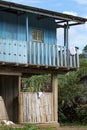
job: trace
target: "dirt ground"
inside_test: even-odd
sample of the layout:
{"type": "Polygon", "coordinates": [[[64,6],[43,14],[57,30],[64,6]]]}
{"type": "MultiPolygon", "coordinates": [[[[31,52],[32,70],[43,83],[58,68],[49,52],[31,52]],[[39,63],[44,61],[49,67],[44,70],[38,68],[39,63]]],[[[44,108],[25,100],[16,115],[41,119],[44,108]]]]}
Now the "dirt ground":
{"type": "Polygon", "coordinates": [[[50,129],[48,130],[87,130],[87,126],[74,125],[73,127],[73,124],[68,126],[64,125],[66,126],[60,126],[59,124],[59,127],[57,123],[52,123],[50,124],[38,124],[37,127],[41,129],[39,130],[46,130],[50,129]],[[48,129],[47,129],[47,128],[48,128],[48,129]]]}
{"type": "Polygon", "coordinates": [[[58,130],[87,130],[87,127],[75,126],[62,126],[64,127],[59,127],[58,130]]]}
{"type": "Polygon", "coordinates": [[[57,127],[40,127],[40,130],[46,130],[50,129],[48,130],[87,130],[87,126],[61,126],[57,127]],[[47,128],[48,128],[48,129],[47,129],[47,128]]]}

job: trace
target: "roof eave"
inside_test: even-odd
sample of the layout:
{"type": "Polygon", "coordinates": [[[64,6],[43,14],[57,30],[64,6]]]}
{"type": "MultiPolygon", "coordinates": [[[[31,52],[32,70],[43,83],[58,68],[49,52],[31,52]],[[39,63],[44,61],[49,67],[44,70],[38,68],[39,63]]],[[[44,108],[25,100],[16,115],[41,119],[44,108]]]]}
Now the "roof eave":
{"type": "Polygon", "coordinates": [[[86,18],[79,17],[66,14],[56,12],[43,9],[32,7],[24,5],[13,3],[12,2],[0,1],[0,6],[3,7],[10,9],[16,10],[24,12],[33,13],[41,15],[48,17],[52,17],[52,18],[61,20],[72,21],[76,22],[78,24],[84,24],[87,20],[86,18]]]}

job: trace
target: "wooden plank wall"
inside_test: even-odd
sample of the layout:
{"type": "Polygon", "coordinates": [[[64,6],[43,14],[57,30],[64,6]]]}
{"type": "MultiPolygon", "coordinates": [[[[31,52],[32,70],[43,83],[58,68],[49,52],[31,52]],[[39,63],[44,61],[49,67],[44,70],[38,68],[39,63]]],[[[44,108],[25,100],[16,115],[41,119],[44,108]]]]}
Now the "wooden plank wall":
{"type": "Polygon", "coordinates": [[[3,62],[19,63],[24,63],[22,64],[27,63],[27,45],[26,41],[20,41],[9,39],[4,39],[0,38],[0,61],[3,62]]]}
{"type": "Polygon", "coordinates": [[[3,99],[5,104],[9,120],[13,121],[14,122],[18,122],[18,77],[16,76],[0,75],[0,97],[1,95],[3,99]]]}
{"type": "Polygon", "coordinates": [[[53,108],[53,93],[42,93],[41,97],[39,98],[38,99],[38,95],[37,93],[23,92],[25,93],[20,93],[21,102],[20,105],[21,105],[20,107],[21,111],[20,109],[22,115],[21,116],[22,119],[21,120],[22,122],[20,123],[24,122],[27,123],[25,122],[34,123],[43,123],[50,122],[54,121],[53,108]]]}
{"type": "Polygon", "coordinates": [[[7,112],[4,101],[1,95],[0,98],[0,121],[3,120],[8,120],[8,116],[7,112]]]}

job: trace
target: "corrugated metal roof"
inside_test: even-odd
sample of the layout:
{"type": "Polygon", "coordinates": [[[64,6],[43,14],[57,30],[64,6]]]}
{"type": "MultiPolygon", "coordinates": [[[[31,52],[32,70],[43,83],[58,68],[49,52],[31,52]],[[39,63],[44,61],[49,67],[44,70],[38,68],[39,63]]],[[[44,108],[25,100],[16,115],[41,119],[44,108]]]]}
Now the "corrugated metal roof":
{"type": "Polygon", "coordinates": [[[86,22],[87,20],[86,18],[79,17],[71,15],[61,13],[53,11],[43,9],[29,6],[19,4],[10,2],[2,1],[0,1],[0,10],[4,10],[9,9],[9,11],[19,11],[33,13],[43,15],[41,16],[51,17],[56,18],[54,19],[69,21],[76,22],[76,24],[82,24],[86,22]]]}

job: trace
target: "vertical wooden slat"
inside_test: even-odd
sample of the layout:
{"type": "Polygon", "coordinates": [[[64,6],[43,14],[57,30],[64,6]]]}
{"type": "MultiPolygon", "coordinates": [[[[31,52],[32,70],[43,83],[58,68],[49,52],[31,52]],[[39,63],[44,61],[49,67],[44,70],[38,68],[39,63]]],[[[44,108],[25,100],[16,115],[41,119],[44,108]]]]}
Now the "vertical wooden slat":
{"type": "Polygon", "coordinates": [[[35,111],[35,122],[37,122],[37,113],[36,109],[37,99],[37,93],[35,93],[35,103],[34,107],[35,111]]]}
{"type": "Polygon", "coordinates": [[[51,65],[51,45],[49,45],[48,48],[48,55],[49,65],[51,65]]]}
{"type": "Polygon", "coordinates": [[[32,122],[32,114],[31,116],[32,112],[32,105],[31,107],[32,99],[32,93],[28,94],[31,96],[28,97],[30,97],[29,101],[30,103],[30,107],[29,105],[30,110],[29,114],[30,118],[30,122],[32,122]]]}
{"type": "Polygon", "coordinates": [[[57,46],[57,68],[59,65],[59,61],[60,57],[59,52],[59,46],[57,46]]]}
{"type": "Polygon", "coordinates": [[[38,51],[37,58],[37,63],[40,64],[40,43],[36,43],[39,44],[37,46],[37,51],[38,49],[37,53],[38,51]]]}
{"type": "Polygon", "coordinates": [[[72,60],[73,61],[71,54],[70,57],[70,67],[74,67],[73,66],[72,62],[73,64],[72,60]]]}
{"type": "Polygon", "coordinates": [[[26,108],[26,122],[28,122],[29,118],[28,120],[29,115],[29,111],[28,110],[29,106],[28,93],[27,91],[26,100],[26,105],[27,103],[26,108]]]}
{"type": "Polygon", "coordinates": [[[30,42],[29,45],[29,63],[32,64],[32,42],[30,42]]]}
{"type": "Polygon", "coordinates": [[[41,44],[43,43],[40,43],[39,46],[39,52],[40,50],[39,55],[39,63],[41,66],[41,52],[42,54],[41,49],[41,44]]]}
{"type": "Polygon", "coordinates": [[[76,58],[74,54],[73,56],[73,62],[75,68],[76,66],[76,58]]]}
{"type": "Polygon", "coordinates": [[[77,55],[76,53],[77,62],[77,66],[79,69],[79,57],[78,48],[77,50],[77,55]]]}
{"type": "Polygon", "coordinates": [[[33,51],[34,49],[33,54],[33,63],[36,64],[36,44],[37,43],[33,42],[33,51]]]}
{"type": "Polygon", "coordinates": [[[52,98],[51,100],[52,94],[50,92],[49,97],[49,122],[52,121],[52,98]]]}
{"type": "Polygon", "coordinates": [[[43,66],[44,64],[44,43],[42,43],[41,46],[41,62],[43,66]]]}
{"type": "Polygon", "coordinates": [[[45,44],[45,58],[46,56],[45,61],[45,65],[48,65],[48,54],[47,50],[48,46],[49,45],[45,44]]]}
{"type": "Polygon", "coordinates": [[[53,45],[53,66],[55,66],[55,45],[53,45]]]}
{"type": "Polygon", "coordinates": [[[42,100],[43,104],[43,108],[42,121],[43,123],[46,122],[46,113],[45,100],[45,93],[43,93],[42,100]]]}
{"type": "MultiPolygon", "coordinates": [[[[36,110],[35,112],[36,108],[36,100],[35,99],[37,98],[34,98],[33,97],[33,120],[35,124],[36,120],[36,110]]],[[[35,97],[36,95],[36,93],[33,93],[33,96],[35,97]]]]}
{"type": "Polygon", "coordinates": [[[61,46],[60,48],[60,58],[61,62],[60,60],[60,65],[63,66],[63,51],[61,46]]]}
{"type": "Polygon", "coordinates": [[[66,47],[64,47],[64,62],[63,60],[65,68],[67,66],[66,61],[66,56],[67,52],[66,51],[66,47]]]}
{"type": "Polygon", "coordinates": [[[26,116],[27,111],[26,107],[27,105],[27,101],[26,97],[28,97],[24,94],[26,93],[23,93],[23,99],[24,101],[23,106],[24,116],[24,120],[26,123],[27,119],[26,121],[27,115],[26,116]]]}

